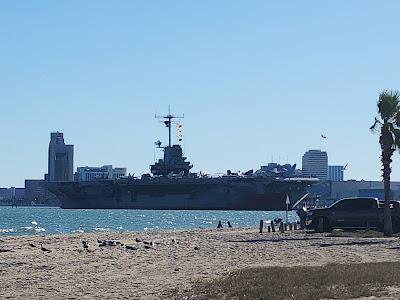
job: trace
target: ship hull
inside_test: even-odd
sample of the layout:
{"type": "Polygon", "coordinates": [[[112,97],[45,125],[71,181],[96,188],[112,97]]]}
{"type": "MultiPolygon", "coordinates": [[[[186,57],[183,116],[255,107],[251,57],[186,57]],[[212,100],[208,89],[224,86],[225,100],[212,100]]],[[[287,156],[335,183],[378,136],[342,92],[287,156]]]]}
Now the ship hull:
{"type": "Polygon", "coordinates": [[[288,195],[291,203],[295,202],[306,193],[305,188],[310,185],[310,181],[296,180],[284,180],[257,178],[231,178],[193,179],[171,179],[161,178],[149,180],[134,180],[130,182],[107,181],[91,182],[59,182],[47,183],[46,187],[57,196],[61,203],[61,207],[65,209],[140,209],[163,210],[273,210],[278,211],[286,209],[286,199],[288,195]]]}

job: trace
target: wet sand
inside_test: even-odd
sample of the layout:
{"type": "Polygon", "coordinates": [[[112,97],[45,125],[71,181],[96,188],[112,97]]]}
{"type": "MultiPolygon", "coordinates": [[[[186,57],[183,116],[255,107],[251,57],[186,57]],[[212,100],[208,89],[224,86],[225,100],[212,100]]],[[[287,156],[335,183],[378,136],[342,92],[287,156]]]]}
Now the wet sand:
{"type": "Polygon", "coordinates": [[[302,231],[291,231],[283,234],[277,233],[267,233],[259,234],[257,229],[202,229],[183,231],[137,232],[125,233],[88,233],[64,235],[17,237],[0,236],[0,299],[166,299],[173,289],[187,289],[197,279],[212,279],[238,269],[257,266],[275,266],[320,265],[330,263],[354,263],[388,261],[400,261],[400,240],[396,238],[342,238],[327,237],[323,234],[308,234],[302,231]],[[98,239],[122,243],[114,246],[99,246],[98,239]],[[88,241],[88,250],[84,250],[82,241],[88,241]],[[41,244],[45,248],[52,252],[41,251],[41,244]],[[133,248],[127,250],[126,245],[133,248]]]}

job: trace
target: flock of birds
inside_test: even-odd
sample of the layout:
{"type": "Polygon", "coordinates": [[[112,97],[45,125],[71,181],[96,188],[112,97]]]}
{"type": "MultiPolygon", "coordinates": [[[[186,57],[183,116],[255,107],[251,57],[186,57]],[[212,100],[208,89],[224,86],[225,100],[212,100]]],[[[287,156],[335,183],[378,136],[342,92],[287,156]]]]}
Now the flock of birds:
{"type": "MultiPolygon", "coordinates": [[[[136,250],[140,249],[136,246],[128,245],[126,245],[118,241],[108,240],[101,240],[97,239],[98,247],[105,247],[124,246],[128,250],[136,250]]],[[[139,243],[143,243],[145,249],[151,249],[155,247],[155,245],[154,241],[147,241],[136,238],[135,242],[139,243]]],[[[89,252],[89,241],[83,240],[82,241],[83,250],[89,252]]],[[[40,243],[40,250],[45,253],[49,253],[53,252],[51,250],[44,247],[42,243],[40,243]]],[[[30,247],[35,248],[39,247],[33,243],[29,243],[30,247]]]]}
{"type": "MultiPolygon", "coordinates": [[[[51,253],[52,251],[42,246],[44,245],[41,243],[40,242],[40,247],[41,251],[48,253],[51,253]]],[[[32,243],[29,243],[30,246],[34,248],[38,247],[32,243]]]]}

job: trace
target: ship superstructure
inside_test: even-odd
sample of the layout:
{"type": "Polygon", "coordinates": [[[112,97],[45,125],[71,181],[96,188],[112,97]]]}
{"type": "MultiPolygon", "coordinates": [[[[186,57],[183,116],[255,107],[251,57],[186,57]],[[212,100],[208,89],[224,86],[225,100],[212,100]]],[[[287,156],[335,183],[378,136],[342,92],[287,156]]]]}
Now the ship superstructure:
{"type": "Polygon", "coordinates": [[[286,206],[286,199],[288,195],[290,200],[293,204],[306,194],[306,188],[318,180],[311,178],[299,178],[294,175],[295,166],[287,165],[282,166],[275,164],[266,166],[255,172],[251,170],[242,174],[233,173],[229,171],[222,175],[212,177],[204,174],[189,173],[193,166],[183,155],[181,145],[171,145],[171,126],[174,118],[180,118],[169,113],[165,116],[157,117],[162,119],[169,132],[168,145],[164,146],[158,140],[155,145],[163,151],[163,157],[149,167],[152,174],[144,174],[139,178],[130,176],[116,180],[103,179],[83,182],[47,182],[46,187],[60,199],[62,208],[102,208],[178,210],[284,210],[286,206]]]}

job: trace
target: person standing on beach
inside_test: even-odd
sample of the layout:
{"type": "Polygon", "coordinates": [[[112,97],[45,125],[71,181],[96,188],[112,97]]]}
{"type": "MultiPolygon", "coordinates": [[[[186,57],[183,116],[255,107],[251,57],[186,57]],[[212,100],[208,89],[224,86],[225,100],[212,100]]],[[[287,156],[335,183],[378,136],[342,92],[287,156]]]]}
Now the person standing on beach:
{"type": "Polygon", "coordinates": [[[217,228],[223,228],[221,221],[220,220],[217,226],[217,228]]]}
{"type": "Polygon", "coordinates": [[[300,228],[303,229],[306,227],[305,221],[307,214],[307,207],[305,202],[304,201],[302,208],[298,209],[296,212],[300,219],[300,228]]]}

